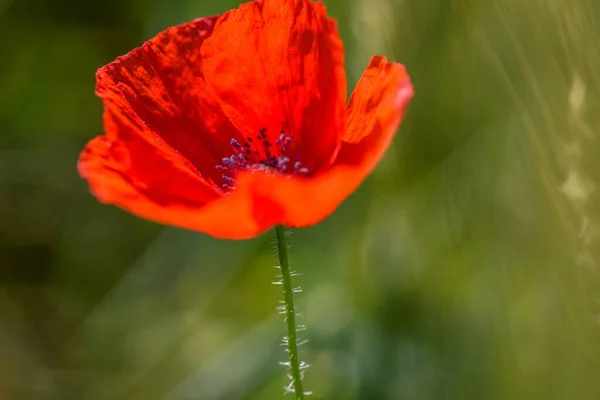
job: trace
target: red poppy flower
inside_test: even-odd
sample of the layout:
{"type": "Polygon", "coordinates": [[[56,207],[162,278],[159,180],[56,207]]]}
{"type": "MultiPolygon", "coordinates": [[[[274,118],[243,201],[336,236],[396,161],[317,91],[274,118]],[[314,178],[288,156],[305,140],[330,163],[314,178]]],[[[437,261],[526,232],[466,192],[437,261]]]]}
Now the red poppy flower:
{"type": "Polygon", "coordinates": [[[330,214],[370,173],[390,144],[413,92],[410,81],[402,65],[388,61],[380,55],[372,58],[347,104],[343,49],[335,20],[327,17],[324,3],[307,0],[258,0],[247,3],[218,17],[202,18],[167,30],[98,71],[96,94],[103,99],[105,135],[91,140],[81,155],[78,166],[81,176],[88,180],[92,192],[100,201],[117,205],[141,217],[210,234],[216,237],[238,239],[254,237],[277,223],[297,228],[315,224],[330,214]]]}

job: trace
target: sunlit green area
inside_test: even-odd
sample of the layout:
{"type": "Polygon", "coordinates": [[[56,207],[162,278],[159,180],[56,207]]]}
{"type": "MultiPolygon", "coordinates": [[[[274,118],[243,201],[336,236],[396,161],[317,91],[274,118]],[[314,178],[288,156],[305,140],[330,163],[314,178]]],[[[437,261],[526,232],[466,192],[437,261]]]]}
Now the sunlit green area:
{"type": "MultiPolygon", "coordinates": [[[[304,290],[297,298],[309,342],[301,347],[301,358],[311,365],[304,381],[312,399],[509,400],[600,400],[600,3],[592,0],[326,0],[330,14],[338,18],[345,45],[349,84],[352,88],[371,55],[380,53],[406,64],[417,93],[391,150],[364,186],[323,223],[290,236],[292,268],[304,274],[294,279],[304,290]]],[[[0,399],[12,400],[280,399],[287,380],[282,366],[284,323],[275,310],[281,297],[280,287],[272,284],[277,272],[272,233],[250,241],[224,241],[146,221],[95,201],[75,170],[78,153],[89,139],[101,132],[102,103],[93,95],[95,70],[167,27],[204,15],[218,14],[240,3],[232,0],[102,1],[0,0],[0,399]]]]}

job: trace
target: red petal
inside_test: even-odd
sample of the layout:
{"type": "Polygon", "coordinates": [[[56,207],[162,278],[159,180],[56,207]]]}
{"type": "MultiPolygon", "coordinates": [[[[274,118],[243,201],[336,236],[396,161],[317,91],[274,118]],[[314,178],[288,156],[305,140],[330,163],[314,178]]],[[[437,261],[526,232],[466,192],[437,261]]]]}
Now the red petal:
{"type": "Polygon", "coordinates": [[[360,80],[346,108],[346,127],[342,146],[332,168],[310,179],[289,178],[279,175],[259,173],[245,175],[239,180],[251,180],[254,188],[253,193],[262,197],[269,197],[274,204],[278,204],[282,211],[282,219],[278,222],[289,226],[298,227],[307,226],[317,223],[333,212],[340,203],[355,190],[376,165],[390,144],[404,114],[405,109],[413,95],[413,89],[408,76],[402,65],[388,62],[384,57],[377,56],[372,58],[370,63],[360,80]]]}
{"type": "Polygon", "coordinates": [[[412,85],[403,65],[388,61],[384,56],[374,56],[361,77],[346,107],[344,133],[339,154],[335,161],[334,165],[346,165],[356,167],[362,179],[372,171],[389,146],[398,128],[409,102],[414,94],[412,85]]]}
{"type": "MultiPolygon", "coordinates": [[[[196,166],[199,171],[218,186],[222,183],[221,175],[215,168],[223,156],[230,152],[229,140],[238,135],[237,131],[223,112],[208,87],[203,75],[200,48],[205,39],[212,33],[217,16],[200,19],[167,29],[140,47],[102,68],[97,73],[97,93],[104,101],[107,112],[138,117],[148,129],[196,166]]],[[[107,129],[107,135],[114,139],[114,133],[107,129]]]]}
{"type": "Polygon", "coordinates": [[[119,116],[107,111],[105,117],[106,130],[111,132],[111,136],[100,136],[90,141],[80,156],[78,167],[81,176],[89,181],[90,189],[101,202],[116,204],[146,218],[160,220],[161,215],[149,215],[144,210],[149,208],[147,203],[166,208],[173,204],[186,204],[190,207],[199,207],[219,196],[214,187],[201,178],[193,165],[179,154],[172,151],[160,138],[154,137],[137,119],[119,116]]]}
{"type": "Polygon", "coordinates": [[[146,141],[128,126],[123,123],[120,136],[133,135],[126,141],[113,141],[105,136],[100,136],[90,141],[79,159],[79,169],[81,176],[88,180],[93,193],[103,202],[117,205],[141,217],[153,220],[157,222],[203,232],[216,237],[231,239],[243,239],[256,236],[280,220],[282,214],[278,205],[258,194],[251,195],[252,188],[241,182],[235,192],[228,196],[220,196],[193,171],[193,166],[177,160],[169,159],[155,144],[146,141]]]}
{"type": "MultiPolygon", "coordinates": [[[[91,189],[101,202],[114,204],[139,216],[163,223],[203,232],[218,237],[236,239],[254,237],[272,224],[272,218],[278,219],[277,205],[270,206],[268,215],[258,212],[252,200],[261,196],[250,196],[247,188],[242,185],[231,196],[224,196],[206,177],[215,172],[221,157],[230,152],[229,140],[238,133],[221,111],[220,107],[210,94],[203,76],[198,50],[205,37],[210,34],[215,17],[168,29],[141,47],[103,68],[97,74],[97,93],[105,102],[104,120],[106,135],[92,139],[81,155],[78,166],[81,176],[88,180],[91,189]],[[198,171],[203,168],[204,175],[198,171]]],[[[263,199],[260,204],[269,204],[269,200],[263,199]]]]}
{"type": "Polygon", "coordinates": [[[217,22],[212,35],[205,42],[201,49],[205,76],[224,110],[241,133],[254,136],[264,126],[273,142],[282,130],[293,137],[294,152],[300,154],[303,165],[314,171],[333,160],[339,145],[346,86],[342,46],[335,21],[326,16],[325,6],[320,2],[305,0],[265,0],[249,2],[223,15],[217,22]]]}

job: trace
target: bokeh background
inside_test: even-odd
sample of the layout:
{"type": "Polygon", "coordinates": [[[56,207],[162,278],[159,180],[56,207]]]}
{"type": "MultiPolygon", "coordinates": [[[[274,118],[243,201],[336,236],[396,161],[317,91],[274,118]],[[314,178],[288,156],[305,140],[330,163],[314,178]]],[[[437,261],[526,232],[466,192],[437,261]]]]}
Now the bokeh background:
{"type": "MultiPolygon", "coordinates": [[[[417,93],[392,149],[364,186],[323,223],[290,236],[293,267],[304,274],[294,281],[305,290],[297,298],[307,329],[301,357],[311,365],[304,380],[314,399],[500,399],[600,399],[600,203],[597,187],[600,177],[600,2],[591,0],[325,0],[332,16],[338,17],[346,48],[349,84],[352,88],[371,54],[382,53],[408,65],[417,93]]],[[[286,356],[279,344],[285,326],[274,310],[281,295],[274,281],[276,259],[271,235],[240,242],[214,240],[204,235],[157,225],[96,202],[76,173],[76,159],[85,142],[101,132],[101,102],[93,95],[95,70],[167,27],[203,15],[218,14],[240,3],[232,0],[60,0],[0,0],[0,399],[92,400],[279,399],[287,380],[280,364],[286,356]]]]}

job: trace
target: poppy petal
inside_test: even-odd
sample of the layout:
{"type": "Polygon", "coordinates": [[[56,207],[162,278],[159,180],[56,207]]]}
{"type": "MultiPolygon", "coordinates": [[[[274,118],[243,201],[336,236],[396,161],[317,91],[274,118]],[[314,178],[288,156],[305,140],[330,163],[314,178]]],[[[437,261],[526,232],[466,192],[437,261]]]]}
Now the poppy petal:
{"type": "Polygon", "coordinates": [[[293,227],[300,227],[312,225],[320,221],[333,212],[340,203],[355,190],[376,165],[390,144],[413,94],[413,88],[403,66],[399,64],[387,61],[384,57],[378,56],[372,58],[369,65],[363,74],[346,108],[346,125],[343,144],[333,166],[328,170],[309,179],[291,178],[276,174],[256,173],[243,179],[252,180],[255,195],[269,198],[283,210],[282,219],[278,222],[293,227]]]}
{"type": "Polygon", "coordinates": [[[343,48],[335,20],[328,18],[323,3],[306,0],[259,0],[243,4],[237,9],[227,12],[217,22],[212,35],[205,41],[201,49],[204,74],[223,109],[240,132],[247,136],[256,134],[261,128],[266,128],[270,140],[275,141],[282,131],[293,138],[293,149],[300,157],[303,164],[313,171],[332,161],[340,145],[346,89],[343,48]]]}
{"type": "MultiPolygon", "coordinates": [[[[229,151],[229,140],[238,134],[210,91],[204,78],[200,49],[205,39],[211,35],[218,16],[198,19],[188,23],[166,29],[140,47],[119,58],[98,71],[96,93],[104,100],[105,109],[137,116],[149,130],[160,136],[167,144],[186,158],[208,179],[219,186],[223,183],[220,173],[215,168],[222,156],[229,151]]],[[[111,132],[107,130],[107,135],[111,136],[111,132]]]]}
{"type": "MultiPolygon", "coordinates": [[[[253,188],[242,181],[231,195],[223,196],[214,192],[212,186],[207,184],[193,171],[193,166],[180,160],[170,160],[177,154],[166,154],[151,143],[142,139],[140,135],[135,134],[126,141],[115,141],[106,136],[100,136],[90,141],[81,155],[78,166],[81,177],[87,179],[94,195],[102,202],[116,205],[138,216],[162,223],[202,232],[219,238],[234,239],[242,239],[254,237],[270,227],[282,217],[279,206],[267,198],[262,198],[260,194],[254,195],[248,194],[253,188]]],[[[132,133],[124,123],[121,137],[132,133]]]]}
{"type": "Polygon", "coordinates": [[[393,62],[389,62],[384,56],[373,56],[363,73],[346,107],[345,118],[345,125],[341,148],[333,165],[346,165],[360,167],[360,172],[363,177],[369,174],[379,161],[389,146],[399,126],[408,105],[414,94],[411,81],[403,65],[393,62]]]}

